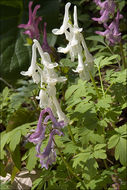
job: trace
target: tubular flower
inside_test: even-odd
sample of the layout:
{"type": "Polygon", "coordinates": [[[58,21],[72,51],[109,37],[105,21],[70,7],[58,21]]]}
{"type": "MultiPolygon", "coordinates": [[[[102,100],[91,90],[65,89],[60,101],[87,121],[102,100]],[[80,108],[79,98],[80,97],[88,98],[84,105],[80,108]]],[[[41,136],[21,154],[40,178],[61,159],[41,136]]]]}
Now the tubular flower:
{"type": "Polygon", "coordinates": [[[49,165],[53,165],[51,164],[56,161],[56,152],[54,148],[54,135],[59,135],[59,136],[63,135],[63,133],[57,129],[53,129],[51,133],[50,134],[49,140],[47,145],[43,152],[40,151],[40,147],[37,151],[38,151],[38,154],[36,156],[40,158],[41,167],[44,168],[44,166],[47,170],[49,166],[49,165]]]}
{"type": "Polygon", "coordinates": [[[53,29],[52,32],[56,35],[60,35],[64,33],[65,33],[65,32],[68,27],[69,16],[69,12],[68,12],[71,4],[69,1],[65,6],[65,11],[62,27],[61,25],[60,29],[53,29]]]}
{"type": "Polygon", "coordinates": [[[109,26],[106,24],[103,26],[107,29],[103,32],[99,31],[96,31],[96,33],[106,37],[106,38],[109,42],[109,45],[113,46],[115,44],[120,42],[121,40],[121,33],[119,31],[119,20],[123,17],[119,12],[118,10],[117,15],[113,21],[111,22],[109,26]]]}
{"type": "Polygon", "coordinates": [[[37,11],[40,7],[40,5],[36,5],[32,13],[32,6],[33,2],[31,0],[29,3],[29,20],[27,24],[21,24],[17,26],[20,28],[24,28],[25,30],[24,34],[28,35],[31,39],[35,39],[34,38],[38,40],[40,36],[38,26],[40,22],[42,19],[41,17],[36,17],[36,13],[37,11]]]}
{"type": "Polygon", "coordinates": [[[113,46],[115,44],[120,42],[121,40],[121,33],[119,31],[119,20],[124,17],[119,13],[119,10],[117,10],[117,14],[113,21],[108,25],[107,22],[109,19],[109,15],[110,15],[114,16],[115,10],[116,5],[115,4],[113,0],[106,0],[103,2],[102,2],[99,0],[95,0],[93,1],[97,4],[96,5],[100,6],[101,10],[100,11],[101,17],[99,18],[93,18],[94,21],[98,21],[99,23],[103,23],[104,27],[106,30],[103,32],[99,31],[95,31],[97,32],[95,33],[106,37],[107,41],[109,41],[109,45],[113,46]]]}
{"type": "Polygon", "coordinates": [[[32,47],[32,58],[30,68],[29,66],[28,71],[24,72],[26,71],[22,71],[21,74],[25,76],[30,76],[31,77],[32,76],[34,83],[37,83],[37,85],[40,81],[40,75],[38,71],[38,66],[36,64],[36,48],[35,43],[32,47]]]}
{"type": "MultiPolygon", "coordinates": [[[[58,48],[58,52],[66,54],[67,53],[69,53],[71,58],[71,61],[74,61],[78,56],[78,65],[76,69],[77,70],[73,70],[74,72],[78,72],[80,76],[83,80],[89,80],[89,69],[90,71],[93,67],[93,58],[91,54],[89,52],[82,34],[81,33],[83,29],[78,27],[77,12],[77,8],[78,7],[74,6],[74,13],[73,17],[74,23],[72,26],[69,22],[69,16],[68,19],[65,19],[65,17],[64,15],[64,20],[62,25],[60,29],[60,30],[56,29],[52,30],[53,33],[57,35],[62,34],[64,33],[66,38],[68,42],[67,46],[64,48],[60,47],[58,48]],[[63,32],[62,33],[60,32],[62,27],[63,28],[65,29],[61,31],[63,32]],[[84,53],[85,55],[85,63],[84,60],[84,53]],[[64,21],[66,20],[66,22],[64,21]]],[[[70,7],[70,3],[67,3],[65,7],[65,15],[67,15],[68,15],[68,11],[67,7],[70,7]]]]}
{"type": "Polygon", "coordinates": [[[98,7],[99,6],[101,8],[100,13],[101,17],[99,18],[93,18],[93,20],[99,22],[99,24],[104,23],[108,21],[110,15],[114,15],[116,5],[115,7],[115,4],[113,0],[106,0],[103,2],[102,2],[99,0],[94,0],[94,1],[98,7]]]}
{"type": "Polygon", "coordinates": [[[60,136],[64,134],[59,130],[65,126],[64,121],[62,121],[58,122],[54,116],[50,108],[48,108],[41,111],[37,127],[34,133],[30,135],[30,137],[28,139],[29,141],[34,143],[35,145],[36,143],[36,148],[37,154],[36,156],[40,158],[40,162],[43,169],[44,166],[47,170],[49,166],[50,165],[54,162],[55,162],[56,158],[56,153],[54,147],[54,135],[56,135],[56,134],[60,136]],[[52,121],[52,131],[51,129],[49,140],[47,145],[45,149],[44,149],[42,153],[40,149],[42,143],[45,138],[45,133],[47,125],[47,121],[50,120],[52,121]],[[42,121],[44,114],[46,114],[47,112],[48,114],[45,118],[43,123],[42,125],[42,121]]]}

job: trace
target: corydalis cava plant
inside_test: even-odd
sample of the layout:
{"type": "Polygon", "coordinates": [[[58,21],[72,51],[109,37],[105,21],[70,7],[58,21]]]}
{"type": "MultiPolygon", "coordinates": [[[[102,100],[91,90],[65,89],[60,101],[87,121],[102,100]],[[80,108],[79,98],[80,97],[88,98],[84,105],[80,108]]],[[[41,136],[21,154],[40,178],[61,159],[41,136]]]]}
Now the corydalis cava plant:
{"type": "Polygon", "coordinates": [[[40,5],[36,5],[32,13],[32,6],[33,2],[31,0],[29,3],[29,20],[27,24],[21,24],[17,26],[20,28],[24,28],[25,30],[24,34],[26,34],[30,37],[29,38],[33,39],[37,39],[38,40],[40,36],[39,29],[39,24],[42,19],[39,15],[39,17],[36,16],[37,11],[40,7],[40,5]]]}
{"type": "Polygon", "coordinates": [[[109,43],[109,45],[113,46],[115,44],[120,42],[121,40],[121,33],[119,31],[119,20],[124,17],[119,13],[119,10],[117,10],[117,14],[116,17],[114,17],[115,13],[115,8],[116,6],[113,0],[107,0],[103,2],[102,2],[99,0],[94,0],[95,4],[101,8],[100,13],[101,17],[99,18],[93,18],[93,20],[98,22],[99,24],[103,23],[103,25],[106,30],[104,32],[98,31],[95,32],[98,34],[106,37],[106,39],[109,43]],[[111,23],[109,24],[107,24],[108,19],[109,21],[109,16],[112,15],[112,19],[113,19],[111,23]]]}
{"type": "Polygon", "coordinates": [[[84,39],[82,33],[81,33],[83,29],[78,27],[77,12],[77,8],[78,7],[74,6],[74,14],[73,16],[74,24],[72,24],[70,23],[69,14],[69,9],[71,4],[70,2],[65,5],[65,12],[62,27],[61,25],[60,29],[53,29],[52,32],[56,35],[60,35],[65,34],[65,36],[68,42],[67,47],[64,48],[60,47],[58,48],[58,52],[63,53],[65,53],[64,54],[69,52],[70,53],[71,61],[75,61],[73,60],[78,57],[78,65],[76,69],[77,70],[73,70],[74,72],[78,72],[81,79],[85,80],[89,80],[89,71],[91,71],[93,67],[93,58],[91,54],[89,52],[84,39]]]}
{"type": "Polygon", "coordinates": [[[49,165],[53,165],[51,164],[56,161],[56,153],[54,144],[55,138],[54,136],[57,135],[61,136],[64,134],[61,131],[61,130],[65,125],[64,121],[62,121],[58,122],[54,116],[50,108],[47,108],[41,111],[37,127],[34,133],[29,136],[28,140],[33,143],[36,144],[36,148],[37,154],[36,156],[40,158],[40,163],[42,168],[44,168],[48,169],[49,165]],[[50,119],[52,122],[52,128],[50,129],[49,140],[47,145],[46,148],[45,147],[42,153],[41,151],[41,147],[42,143],[45,138],[45,134],[47,125],[47,123],[50,119]],[[44,120],[43,119],[44,114],[47,114],[44,120]]]}
{"type": "Polygon", "coordinates": [[[66,81],[66,78],[61,76],[59,77],[57,73],[55,72],[54,68],[57,67],[58,64],[57,63],[53,63],[52,64],[51,59],[48,53],[43,51],[38,41],[34,39],[33,42],[34,42],[32,46],[32,57],[31,64],[27,71],[26,72],[22,71],[21,74],[25,76],[31,76],[33,79],[34,83],[40,84],[40,88],[39,96],[36,98],[40,100],[40,107],[41,109],[49,107],[53,110],[54,114],[58,117],[59,121],[60,121],[64,120],[67,125],[68,121],[65,115],[62,111],[59,103],[56,97],[56,88],[55,86],[57,82],[62,82],[66,81]],[[41,58],[41,64],[36,64],[37,62],[37,57],[36,53],[37,49],[39,53],[41,58]],[[43,70],[42,68],[43,66],[43,70]]]}

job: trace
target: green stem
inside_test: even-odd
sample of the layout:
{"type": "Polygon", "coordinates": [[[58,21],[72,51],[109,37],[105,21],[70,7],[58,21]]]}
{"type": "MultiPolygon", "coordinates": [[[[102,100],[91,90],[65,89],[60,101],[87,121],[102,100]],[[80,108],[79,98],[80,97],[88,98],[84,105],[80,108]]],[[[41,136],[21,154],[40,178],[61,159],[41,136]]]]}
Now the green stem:
{"type": "Polygon", "coordinates": [[[101,96],[99,92],[94,79],[90,71],[89,70],[89,74],[94,87],[96,91],[96,93],[99,99],[100,97],[101,99],[101,96]]]}
{"type": "Polygon", "coordinates": [[[109,86],[105,92],[105,96],[107,93],[114,83],[113,83],[110,85],[109,86]]]}
{"type": "MultiPolygon", "coordinates": [[[[105,43],[103,44],[108,48],[112,55],[114,55],[114,53],[109,46],[105,43]]],[[[116,57],[116,60],[118,64],[119,68],[121,68],[120,63],[120,62],[116,57]]]]}
{"type": "Polygon", "coordinates": [[[120,48],[122,61],[122,66],[123,64],[124,69],[127,68],[127,64],[126,63],[124,54],[123,50],[123,46],[121,42],[120,43],[120,48]]]}
{"type": "Polygon", "coordinates": [[[68,130],[70,134],[72,140],[75,145],[76,143],[76,142],[74,138],[73,133],[72,133],[70,125],[68,125],[68,130]]]}
{"type": "Polygon", "coordinates": [[[0,81],[2,81],[4,83],[10,88],[14,91],[16,91],[12,85],[10,84],[4,79],[0,77],[0,81]]]}
{"type": "Polygon", "coordinates": [[[106,169],[108,169],[108,166],[106,160],[103,160],[104,164],[106,169]]]}
{"type": "Polygon", "coordinates": [[[100,70],[100,67],[98,68],[100,81],[101,82],[101,86],[103,94],[104,95],[105,94],[104,90],[103,83],[100,70]]]}
{"type": "Polygon", "coordinates": [[[78,177],[76,173],[74,173],[71,167],[68,163],[64,158],[61,151],[57,145],[55,141],[54,142],[54,143],[59,152],[60,155],[68,171],[80,182],[81,182],[81,183],[84,188],[84,190],[87,189],[85,185],[82,180],[78,177]]]}

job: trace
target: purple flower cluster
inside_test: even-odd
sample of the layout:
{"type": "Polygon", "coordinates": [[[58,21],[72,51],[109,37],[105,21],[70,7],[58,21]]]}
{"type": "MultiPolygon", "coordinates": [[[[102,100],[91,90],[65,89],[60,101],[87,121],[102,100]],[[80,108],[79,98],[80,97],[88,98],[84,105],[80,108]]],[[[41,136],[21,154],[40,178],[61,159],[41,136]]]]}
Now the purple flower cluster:
{"type": "MultiPolygon", "coordinates": [[[[40,39],[40,35],[41,31],[39,31],[39,24],[42,19],[40,15],[38,18],[36,15],[37,11],[40,7],[40,5],[36,5],[32,13],[32,6],[33,2],[31,0],[29,3],[29,20],[27,24],[22,24],[18,25],[18,28],[23,28],[26,30],[23,33],[29,36],[29,38],[38,40],[40,39]]],[[[56,57],[55,53],[49,45],[47,39],[47,35],[46,28],[47,24],[48,23],[44,22],[43,35],[43,39],[42,48],[44,52],[48,52],[54,59],[57,59],[57,55],[56,57]]]]}
{"type": "Polygon", "coordinates": [[[98,31],[95,32],[100,35],[105,36],[108,41],[109,41],[109,45],[113,46],[115,44],[120,42],[121,40],[121,33],[119,31],[119,20],[123,17],[119,12],[119,10],[117,10],[117,14],[115,18],[114,19],[115,10],[116,6],[113,0],[106,0],[103,2],[100,1],[102,0],[94,0],[94,2],[95,2],[97,6],[99,6],[101,10],[100,9],[100,13],[101,17],[99,18],[93,18],[93,20],[98,22],[99,24],[103,23],[103,25],[106,30],[104,32],[98,31]],[[109,19],[111,14],[113,18],[114,18],[112,22],[108,25],[107,22],[109,19]]]}
{"type": "Polygon", "coordinates": [[[97,3],[95,4],[101,8],[100,13],[101,17],[99,18],[93,18],[93,20],[99,22],[100,24],[103,23],[107,22],[109,18],[110,15],[114,15],[115,10],[115,6],[116,7],[114,2],[112,1],[114,0],[106,0],[103,2],[100,1],[102,0],[94,0],[95,3],[97,3]]]}
{"type": "Polygon", "coordinates": [[[49,165],[56,161],[56,153],[54,145],[54,135],[57,135],[62,136],[63,134],[60,130],[65,126],[64,121],[62,121],[58,122],[54,116],[50,108],[45,108],[47,109],[42,110],[40,114],[38,124],[36,129],[34,133],[29,136],[28,140],[33,143],[36,144],[36,148],[37,154],[36,156],[40,158],[41,167],[44,168],[48,169],[49,165]],[[52,122],[52,130],[50,131],[49,140],[47,145],[45,149],[41,153],[41,147],[42,143],[45,138],[45,133],[48,120],[51,120],[52,122]],[[44,114],[48,114],[43,121],[43,124],[42,121],[44,114]]]}
{"type": "Polygon", "coordinates": [[[29,3],[29,20],[27,24],[21,24],[17,26],[20,28],[24,28],[26,31],[23,33],[26,34],[32,39],[34,39],[34,38],[38,40],[40,36],[39,31],[39,30],[38,26],[40,22],[42,19],[39,15],[39,17],[36,17],[37,10],[40,8],[40,5],[36,5],[32,13],[32,6],[33,2],[31,0],[29,3]]]}

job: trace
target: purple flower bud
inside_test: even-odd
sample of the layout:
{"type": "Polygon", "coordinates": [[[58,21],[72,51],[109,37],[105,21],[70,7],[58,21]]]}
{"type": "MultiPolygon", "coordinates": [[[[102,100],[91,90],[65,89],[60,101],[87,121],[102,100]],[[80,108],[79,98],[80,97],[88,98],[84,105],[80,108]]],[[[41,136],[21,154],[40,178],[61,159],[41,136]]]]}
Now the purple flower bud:
{"type": "Polygon", "coordinates": [[[29,20],[27,24],[21,24],[17,26],[20,28],[24,28],[26,31],[23,33],[26,34],[32,39],[34,39],[34,38],[38,40],[40,36],[38,27],[39,23],[42,19],[41,17],[36,17],[36,13],[37,11],[40,7],[40,5],[36,5],[32,13],[32,6],[33,2],[31,0],[29,3],[29,20]]]}

